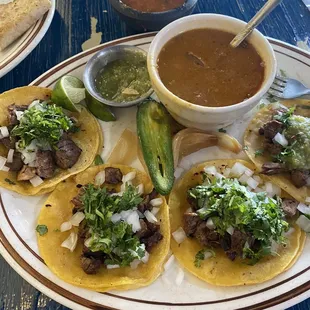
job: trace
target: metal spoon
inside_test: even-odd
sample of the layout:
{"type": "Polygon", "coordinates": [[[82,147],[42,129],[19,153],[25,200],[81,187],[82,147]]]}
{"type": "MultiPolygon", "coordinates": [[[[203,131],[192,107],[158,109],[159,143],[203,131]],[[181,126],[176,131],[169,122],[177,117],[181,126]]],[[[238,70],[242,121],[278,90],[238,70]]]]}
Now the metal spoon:
{"type": "Polygon", "coordinates": [[[238,47],[247,37],[254,29],[257,26],[265,19],[265,17],[269,15],[274,8],[282,2],[282,0],[268,0],[264,6],[261,9],[249,22],[245,27],[245,28],[240,31],[230,43],[230,45],[234,48],[238,47]]]}

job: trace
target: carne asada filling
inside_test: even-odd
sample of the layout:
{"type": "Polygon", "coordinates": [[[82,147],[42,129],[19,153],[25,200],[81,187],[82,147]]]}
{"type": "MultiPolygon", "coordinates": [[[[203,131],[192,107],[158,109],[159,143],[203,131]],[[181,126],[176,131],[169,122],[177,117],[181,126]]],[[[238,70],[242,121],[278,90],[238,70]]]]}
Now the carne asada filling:
{"type": "Polygon", "coordinates": [[[268,175],[284,173],[290,173],[293,184],[298,188],[308,185],[310,170],[310,134],[309,130],[310,126],[310,120],[309,118],[294,114],[294,108],[288,109],[282,107],[276,110],[271,120],[259,129],[259,134],[264,136],[264,141],[263,146],[265,152],[271,155],[273,159],[273,163],[266,162],[262,167],[262,172],[268,175]],[[279,140],[275,135],[278,135],[279,140]]]}
{"type": "Polygon", "coordinates": [[[98,272],[101,267],[114,268],[129,266],[133,267],[141,262],[146,262],[149,253],[152,249],[163,237],[160,231],[160,225],[155,222],[149,222],[143,213],[138,211],[143,206],[147,205],[146,210],[151,211],[153,207],[149,202],[156,197],[157,193],[153,191],[149,194],[144,196],[139,194],[136,187],[130,184],[130,182],[125,184],[125,191],[120,195],[106,186],[109,184],[116,184],[117,179],[120,184],[123,176],[120,169],[109,167],[105,169],[106,178],[105,182],[101,187],[90,184],[85,185],[79,190],[79,195],[73,198],[71,202],[74,204],[73,213],[80,212],[84,212],[85,218],[79,227],[79,239],[84,244],[81,257],[81,266],[85,273],[90,274],[94,274],[98,272]]]}
{"type": "MultiPolygon", "coordinates": [[[[289,229],[289,224],[284,219],[284,213],[282,207],[282,200],[278,197],[272,198],[268,197],[266,192],[255,193],[250,191],[236,179],[228,178],[220,178],[213,181],[209,180],[188,190],[188,199],[193,210],[192,212],[187,211],[183,216],[183,229],[188,237],[192,237],[197,239],[201,245],[207,248],[222,248],[225,252],[229,259],[234,260],[238,257],[244,259],[248,259],[248,263],[254,264],[266,255],[274,254],[272,248],[274,242],[281,245],[285,245],[285,240],[284,233],[289,229]]],[[[293,216],[296,212],[297,204],[290,201],[285,206],[289,214],[293,216]]]]}
{"type": "Polygon", "coordinates": [[[11,162],[7,162],[6,166],[12,171],[18,172],[17,177],[17,181],[27,181],[38,176],[43,179],[48,179],[53,177],[57,167],[64,169],[71,168],[78,160],[82,151],[70,138],[69,133],[75,132],[77,128],[76,121],[65,114],[62,108],[44,101],[35,100],[30,106],[25,105],[21,106],[13,104],[8,107],[8,119],[9,125],[6,127],[9,132],[9,136],[0,138],[0,142],[9,150],[14,151],[11,162]]]}

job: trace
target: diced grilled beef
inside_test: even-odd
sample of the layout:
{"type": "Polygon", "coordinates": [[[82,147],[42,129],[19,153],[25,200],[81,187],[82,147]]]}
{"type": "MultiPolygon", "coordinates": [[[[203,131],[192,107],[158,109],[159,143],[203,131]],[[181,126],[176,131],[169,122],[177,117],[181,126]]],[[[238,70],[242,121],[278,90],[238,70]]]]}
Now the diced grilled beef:
{"type": "Polygon", "coordinates": [[[26,105],[17,105],[13,104],[8,107],[9,116],[8,114],[8,119],[9,125],[17,125],[19,122],[15,113],[15,111],[24,111],[28,109],[28,106],[26,105]]]}
{"type": "Polygon", "coordinates": [[[48,150],[47,151],[39,150],[38,150],[36,154],[36,172],[38,176],[45,179],[52,178],[56,169],[53,156],[53,152],[48,150]]]}
{"type": "Polygon", "coordinates": [[[123,175],[120,169],[111,167],[107,167],[106,169],[105,167],[105,182],[108,184],[117,184],[123,181],[122,180],[123,175]]]}
{"type": "Polygon", "coordinates": [[[57,144],[57,149],[55,153],[55,159],[57,166],[63,169],[67,169],[72,167],[78,160],[82,152],[82,151],[71,139],[66,136],[60,140],[57,144]]]}
{"type": "Polygon", "coordinates": [[[23,165],[22,157],[20,152],[15,151],[13,155],[13,162],[11,163],[6,163],[6,166],[10,168],[10,171],[20,171],[22,169],[24,164],[23,165]]]}
{"type": "Polygon", "coordinates": [[[187,236],[191,236],[195,233],[198,226],[202,221],[197,213],[191,212],[187,213],[186,212],[183,216],[183,226],[184,230],[187,235],[187,236]]]}
{"type": "Polygon", "coordinates": [[[83,270],[86,274],[96,274],[99,270],[102,264],[102,261],[93,257],[89,257],[81,256],[81,266],[83,270]]]}
{"type": "Polygon", "coordinates": [[[259,128],[259,132],[258,130],[259,135],[264,135],[264,128],[263,127],[259,128]]]}
{"type": "Polygon", "coordinates": [[[29,165],[24,165],[20,171],[17,176],[17,181],[27,181],[31,179],[36,176],[36,168],[32,167],[27,166],[29,165]]]}
{"type": "Polygon", "coordinates": [[[282,132],[284,128],[284,124],[279,121],[275,120],[272,120],[268,122],[263,126],[264,136],[265,138],[269,139],[273,139],[277,133],[282,133],[282,132]]]}
{"type": "Polygon", "coordinates": [[[16,138],[12,136],[8,137],[0,139],[0,143],[1,143],[8,149],[15,149],[16,142],[16,138]]]}
{"type": "Polygon", "coordinates": [[[246,242],[247,240],[248,242],[249,237],[248,235],[244,233],[239,230],[235,229],[232,235],[231,236],[231,246],[229,250],[227,252],[226,250],[226,255],[232,260],[234,260],[237,256],[241,256],[243,252],[243,248],[246,242]]]}
{"type": "Polygon", "coordinates": [[[282,145],[281,145],[278,143],[273,143],[272,141],[266,140],[264,142],[264,150],[265,150],[273,156],[275,156],[281,153],[283,149],[282,145]]]}
{"type": "Polygon", "coordinates": [[[163,238],[162,234],[158,231],[157,231],[149,237],[140,239],[143,244],[144,242],[147,251],[150,252],[154,246],[160,242],[163,238]]]}
{"type": "Polygon", "coordinates": [[[211,230],[206,226],[206,222],[204,221],[198,225],[196,230],[194,234],[194,237],[204,246],[210,246],[217,245],[219,242],[219,234],[212,230],[211,230]]]}
{"type": "Polygon", "coordinates": [[[306,185],[307,184],[307,180],[309,177],[309,171],[307,170],[292,170],[291,173],[291,179],[294,185],[298,188],[300,188],[306,185]]]}
{"type": "Polygon", "coordinates": [[[282,208],[286,216],[291,217],[292,217],[296,214],[297,210],[297,205],[298,207],[299,202],[293,199],[283,199],[282,202],[282,208]]]}
{"type": "Polygon", "coordinates": [[[142,219],[140,219],[140,224],[141,228],[136,234],[136,235],[139,239],[149,237],[151,233],[147,226],[146,222],[142,219]]]}
{"type": "Polygon", "coordinates": [[[145,196],[143,200],[138,206],[138,210],[142,213],[143,213],[147,210],[151,210],[152,208],[152,207],[149,203],[151,200],[156,198],[158,194],[154,188],[149,194],[145,196]]]}
{"type": "Polygon", "coordinates": [[[81,197],[82,196],[84,192],[84,188],[81,188],[78,195],[74,197],[73,198],[71,201],[74,206],[74,207],[72,211],[73,214],[77,213],[77,212],[85,210],[84,209],[84,207],[81,197]]]}
{"type": "Polygon", "coordinates": [[[223,237],[220,238],[220,245],[222,249],[226,252],[226,251],[230,250],[231,246],[231,236],[226,232],[223,237]]]}
{"type": "Polygon", "coordinates": [[[267,175],[271,175],[283,173],[287,172],[287,169],[286,169],[284,164],[280,163],[267,162],[262,165],[262,173],[267,175]]]}
{"type": "Polygon", "coordinates": [[[90,237],[89,229],[86,224],[86,222],[84,219],[81,224],[80,222],[80,224],[78,230],[78,236],[84,243],[84,240],[90,237]]]}
{"type": "Polygon", "coordinates": [[[84,245],[82,250],[83,256],[88,257],[92,257],[98,259],[99,259],[103,262],[106,257],[106,254],[104,252],[100,251],[98,251],[94,252],[89,249],[89,248],[84,245]]]}

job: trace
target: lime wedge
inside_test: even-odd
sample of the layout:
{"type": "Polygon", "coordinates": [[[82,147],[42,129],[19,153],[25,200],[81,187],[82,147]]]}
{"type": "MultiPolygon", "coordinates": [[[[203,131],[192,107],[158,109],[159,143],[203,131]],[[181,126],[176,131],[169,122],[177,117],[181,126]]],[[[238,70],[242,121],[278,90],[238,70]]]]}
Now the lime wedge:
{"type": "Polygon", "coordinates": [[[115,115],[112,113],[108,106],[107,106],[91,96],[86,90],[86,101],[87,107],[92,114],[99,119],[106,122],[115,121],[116,119],[115,115]]]}
{"type": "Polygon", "coordinates": [[[56,104],[70,111],[75,112],[79,112],[80,110],[78,105],[81,101],[85,99],[85,90],[83,82],[76,77],[67,75],[58,80],[52,92],[51,100],[56,104]]]}

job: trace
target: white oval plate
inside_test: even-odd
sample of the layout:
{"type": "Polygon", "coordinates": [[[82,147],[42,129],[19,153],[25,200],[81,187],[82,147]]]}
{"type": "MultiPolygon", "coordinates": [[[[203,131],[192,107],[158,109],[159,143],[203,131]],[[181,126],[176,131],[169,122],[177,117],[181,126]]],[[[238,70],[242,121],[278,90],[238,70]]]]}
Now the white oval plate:
{"type": "MultiPolygon", "coordinates": [[[[179,268],[176,263],[171,269],[150,286],[136,290],[121,292],[99,293],[75,287],[64,282],[56,277],[45,265],[38,253],[35,231],[37,214],[44,203],[45,197],[26,197],[1,189],[0,220],[0,252],[12,267],[25,279],[40,291],[59,302],[73,309],[134,309],[138,310],[151,309],[157,310],[162,309],[223,309],[283,309],[310,297],[310,265],[309,261],[310,245],[310,239],[308,238],[303,252],[297,263],[288,271],[270,281],[257,285],[221,288],[209,285],[186,273],[184,281],[180,286],[176,286],[175,281],[176,274],[179,268]]],[[[34,81],[32,85],[52,87],[57,79],[66,74],[70,74],[81,78],[83,70],[88,59],[97,51],[108,46],[120,44],[129,44],[141,47],[147,50],[154,34],[143,34],[107,43],[84,52],[73,57],[53,68],[34,81]]],[[[310,87],[310,54],[282,42],[270,39],[275,50],[280,68],[290,76],[298,79],[310,87]]],[[[105,159],[112,147],[124,129],[128,128],[135,131],[135,117],[136,107],[124,109],[116,109],[117,122],[105,123],[101,122],[105,140],[105,147],[102,155],[105,159]]],[[[214,158],[223,158],[231,155],[216,148],[209,148],[201,151],[194,161],[192,156],[182,160],[183,167],[189,168],[198,158],[202,161],[214,158]]],[[[249,115],[228,128],[228,132],[240,139],[249,118],[249,115]]],[[[137,162],[134,166],[138,167],[137,162]]]]}
{"type": "Polygon", "coordinates": [[[52,21],[55,10],[55,0],[51,0],[52,5],[49,11],[29,29],[21,36],[5,49],[2,51],[0,51],[0,78],[10,71],[29,55],[29,54],[38,44],[42,40],[50,25],[52,21]]]}

